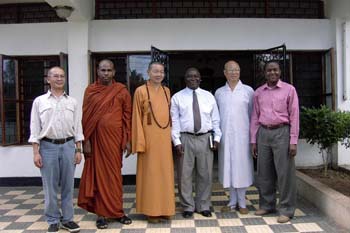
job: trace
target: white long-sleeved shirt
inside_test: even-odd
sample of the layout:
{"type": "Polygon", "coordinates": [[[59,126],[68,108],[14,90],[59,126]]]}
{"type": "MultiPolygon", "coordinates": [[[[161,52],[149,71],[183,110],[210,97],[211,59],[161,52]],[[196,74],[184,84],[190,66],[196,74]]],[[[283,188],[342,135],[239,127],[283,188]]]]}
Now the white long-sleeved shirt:
{"type": "Polygon", "coordinates": [[[39,143],[42,138],[46,137],[52,139],[60,139],[70,137],[75,137],[75,142],[82,141],[84,138],[82,131],[81,118],[81,113],[78,109],[77,101],[73,98],[64,93],[61,97],[56,97],[49,91],[45,94],[40,96],[35,99],[32,106],[30,126],[31,133],[28,142],[33,143],[39,143]]]}
{"type": "MultiPolygon", "coordinates": [[[[172,131],[172,139],[175,146],[181,144],[180,137],[182,132],[194,133],[193,110],[192,106],[193,98],[193,90],[186,87],[186,88],[178,92],[172,97],[171,102],[172,131]]],[[[214,141],[220,142],[221,135],[220,126],[220,119],[217,104],[215,98],[211,93],[200,88],[195,89],[197,96],[200,110],[201,120],[201,129],[196,133],[205,133],[211,130],[215,131],[214,132],[214,141]]]]}

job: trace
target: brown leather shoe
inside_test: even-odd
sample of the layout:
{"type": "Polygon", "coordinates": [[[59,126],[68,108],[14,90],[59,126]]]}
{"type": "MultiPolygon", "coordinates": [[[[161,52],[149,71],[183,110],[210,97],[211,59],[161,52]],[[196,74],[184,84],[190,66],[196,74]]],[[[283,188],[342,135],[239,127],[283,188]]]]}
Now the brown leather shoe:
{"type": "Polygon", "coordinates": [[[243,208],[239,207],[239,213],[243,215],[250,213],[248,212],[250,211],[246,208],[243,208]]]}
{"type": "Polygon", "coordinates": [[[275,212],[272,210],[258,209],[254,214],[258,216],[266,215],[267,214],[275,212]]]}
{"type": "Polygon", "coordinates": [[[277,222],[280,223],[285,223],[289,221],[290,221],[290,217],[284,215],[280,215],[277,219],[277,222]]]}
{"type": "Polygon", "coordinates": [[[224,206],[221,208],[221,212],[225,213],[226,212],[231,212],[233,210],[231,206],[224,206]]]}

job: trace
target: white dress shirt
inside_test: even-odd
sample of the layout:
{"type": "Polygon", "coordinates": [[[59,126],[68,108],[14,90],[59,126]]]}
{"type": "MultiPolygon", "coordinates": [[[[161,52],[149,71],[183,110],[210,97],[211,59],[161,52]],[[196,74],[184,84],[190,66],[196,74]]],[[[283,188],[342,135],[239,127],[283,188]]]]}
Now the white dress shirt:
{"type": "Polygon", "coordinates": [[[32,106],[30,127],[31,131],[30,137],[28,142],[33,143],[39,143],[42,138],[46,137],[52,139],[61,139],[71,137],[75,137],[75,142],[82,141],[84,138],[82,131],[81,118],[81,111],[78,111],[78,106],[77,101],[73,98],[64,93],[62,96],[58,97],[54,96],[49,90],[46,94],[40,96],[35,99],[32,106]]]}
{"type": "MultiPolygon", "coordinates": [[[[172,139],[175,146],[181,144],[180,138],[181,132],[185,132],[194,133],[193,110],[192,106],[193,98],[193,90],[187,87],[186,88],[178,92],[172,97],[171,102],[172,131],[172,139]]],[[[206,133],[212,130],[214,131],[214,141],[220,142],[221,135],[220,126],[220,119],[217,105],[214,96],[209,92],[198,87],[195,91],[197,96],[200,110],[201,120],[201,129],[197,133],[206,133]]]]}

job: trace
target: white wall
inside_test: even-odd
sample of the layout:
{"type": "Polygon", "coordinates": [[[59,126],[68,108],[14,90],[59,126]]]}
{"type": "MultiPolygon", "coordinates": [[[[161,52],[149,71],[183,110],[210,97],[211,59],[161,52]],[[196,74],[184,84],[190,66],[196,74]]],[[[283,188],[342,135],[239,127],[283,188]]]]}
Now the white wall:
{"type": "MultiPolygon", "coordinates": [[[[326,50],[333,46],[331,23],[329,20],[277,19],[151,19],[149,20],[107,20],[70,22],[66,23],[34,24],[12,24],[0,25],[0,54],[15,55],[53,55],[62,52],[68,53],[69,61],[70,94],[81,102],[84,90],[88,82],[88,49],[94,52],[111,51],[123,52],[128,51],[149,51],[151,44],[164,50],[249,50],[264,49],[286,43],[288,50],[326,50]]],[[[23,177],[40,176],[39,171],[34,166],[32,160],[32,150],[30,146],[13,146],[9,147],[0,147],[0,177],[23,177]]],[[[306,166],[319,165],[315,149],[301,142],[298,149],[297,166],[306,165],[306,166]]],[[[136,168],[136,160],[133,156],[125,160],[122,174],[135,174],[136,168]]],[[[77,167],[76,177],[80,177],[83,164],[77,167]]]]}
{"type": "MultiPolygon", "coordinates": [[[[16,146],[0,147],[0,177],[36,177],[40,176],[40,170],[34,166],[33,159],[32,151],[32,147],[28,145],[29,146],[16,146]]],[[[122,170],[122,174],[136,174],[136,156],[132,155],[126,159],[124,158],[123,166],[122,170]]],[[[84,163],[84,159],[81,164],[77,165],[76,168],[75,177],[80,178],[81,176],[84,163]]]]}
{"type": "Polygon", "coordinates": [[[0,54],[13,55],[57,55],[61,52],[67,53],[67,23],[42,23],[38,24],[0,24],[0,54]]]}
{"type": "Polygon", "coordinates": [[[164,50],[248,50],[265,49],[285,43],[289,50],[319,50],[328,49],[332,46],[330,21],[326,19],[249,19],[236,19],[164,19],[122,20],[99,20],[91,22],[90,35],[90,50],[95,52],[100,51],[150,51],[150,44],[164,50]]]}
{"type": "Polygon", "coordinates": [[[322,165],[323,163],[322,157],[317,146],[313,146],[307,143],[306,140],[302,139],[298,141],[297,150],[297,155],[295,158],[295,163],[296,167],[301,168],[316,167],[322,165]]]}
{"type": "MultiPolygon", "coordinates": [[[[337,105],[338,109],[343,110],[350,111],[350,0],[326,0],[326,16],[330,18],[331,24],[332,35],[332,39],[336,53],[335,60],[335,72],[337,83],[337,97],[336,95],[337,105]]],[[[350,165],[350,150],[338,144],[338,165],[350,165]]]]}

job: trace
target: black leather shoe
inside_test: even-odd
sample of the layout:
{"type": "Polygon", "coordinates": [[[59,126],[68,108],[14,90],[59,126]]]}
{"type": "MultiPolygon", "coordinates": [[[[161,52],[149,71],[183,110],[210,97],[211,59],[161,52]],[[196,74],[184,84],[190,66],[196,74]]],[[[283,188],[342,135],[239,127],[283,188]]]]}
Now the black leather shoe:
{"type": "Polygon", "coordinates": [[[183,217],[186,218],[191,218],[193,216],[193,212],[189,211],[184,211],[182,214],[183,217]]]}
{"type": "Polygon", "coordinates": [[[201,215],[205,217],[212,217],[211,211],[209,210],[203,210],[205,211],[201,211],[201,215]]]}

